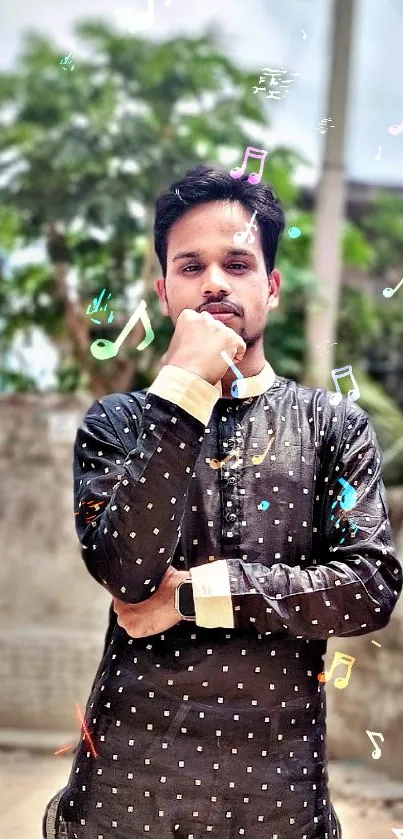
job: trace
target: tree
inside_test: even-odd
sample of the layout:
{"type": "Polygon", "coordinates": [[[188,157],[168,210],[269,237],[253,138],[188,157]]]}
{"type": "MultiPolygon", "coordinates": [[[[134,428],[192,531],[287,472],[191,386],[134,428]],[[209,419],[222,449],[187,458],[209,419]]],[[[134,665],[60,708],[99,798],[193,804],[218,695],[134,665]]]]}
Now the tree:
{"type": "MultiPolygon", "coordinates": [[[[29,32],[18,72],[0,75],[0,101],[3,129],[0,144],[0,169],[5,183],[0,190],[0,200],[18,215],[24,244],[45,235],[50,267],[19,270],[13,287],[2,284],[7,325],[2,339],[10,341],[18,328],[26,330],[36,322],[60,349],[62,378],[71,388],[86,387],[95,394],[130,389],[140,360],[135,348],[141,339],[141,325],[126,342],[129,351],[110,361],[97,362],[88,350],[96,336],[113,340],[128,320],[131,295],[143,280],[143,293],[151,307],[148,294],[157,271],[153,243],[153,205],[158,192],[199,162],[220,160],[224,151],[234,147],[234,162],[266,119],[262,106],[250,92],[257,73],[243,73],[219,50],[218,36],[211,31],[197,39],[178,38],[157,44],[144,38],[121,36],[101,23],[85,22],[75,30],[93,57],[85,59],[74,56],[74,72],[59,66],[60,57],[46,39],[29,32]],[[105,286],[113,295],[115,320],[94,329],[85,311],[105,286]],[[28,295],[27,307],[13,314],[16,295],[28,295]],[[71,265],[77,270],[78,286],[76,295],[68,282],[71,265]]],[[[289,167],[302,160],[290,150],[282,149],[272,152],[264,177],[282,186],[285,195],[293,196],[289,167]]],[[[153,344],[141,360],[143,371],[156,365],[153,344]]],[[[154,312],[157,332],[161,318],[154,312]]]]}

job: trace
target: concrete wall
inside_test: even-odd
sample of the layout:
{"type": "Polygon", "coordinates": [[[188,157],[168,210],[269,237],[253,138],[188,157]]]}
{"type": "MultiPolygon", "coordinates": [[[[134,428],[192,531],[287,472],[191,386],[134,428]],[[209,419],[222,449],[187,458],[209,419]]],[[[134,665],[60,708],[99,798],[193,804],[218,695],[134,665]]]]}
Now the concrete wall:
{"type": "MultiPolygon", "coordinates": [[[[84,707],[99,662],[107,623],[110,597],[89,575],[81,558],[74,526],[72,483],[72,446],[78,424],[92,400],[88,396],[38,395],[0,396],[0,743],[20,743],[56,749],[77,740],[80,728],[75,709],[76,702],[84,707]]],[[[350,682],[344,690],[335,689],[333,680],[327,685],[328,707],[329,756],[338,759],[359,759],[373,767],[372,746],[365,731],[383,732],[382,770],[403,781],[403,632],[403,602],[401,598],[388,628],[375,636],[380,648],[371,643],[372,636],[333,640],[329,646],[328,667],[336,650],[355,656],[350,682]]],[[[402,493],[398,488],[389,494],[393,523],[396,527],[399,555],[403,559],[403,510],[402,493]]]]}

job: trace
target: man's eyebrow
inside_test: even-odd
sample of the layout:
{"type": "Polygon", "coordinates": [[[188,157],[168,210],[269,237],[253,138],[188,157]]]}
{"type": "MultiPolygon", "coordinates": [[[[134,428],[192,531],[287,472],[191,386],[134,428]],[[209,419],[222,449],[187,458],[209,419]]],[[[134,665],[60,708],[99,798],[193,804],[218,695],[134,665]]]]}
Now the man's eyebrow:
{"type": "MultiPolygon", "coordinates": [[[[200,252],[198,251],[179,252],[177,255],[173,257],[172,261],[175,261],[186,258],[200,258],[200,252]]],[[[254,253],[251,251],[239,248],[233,248],[225,251],[224,253],[232,256],[241,255],[254,257],[254,253]]]]}
{"type": "Polygon", "coordinates": [[[200,255],[198,251],[190,251],[186,252],[182,252],[178,253],[175,257],[173,257],[172,261],[176,261],[185,258],[193,258],[200,257],[200,255]]]}

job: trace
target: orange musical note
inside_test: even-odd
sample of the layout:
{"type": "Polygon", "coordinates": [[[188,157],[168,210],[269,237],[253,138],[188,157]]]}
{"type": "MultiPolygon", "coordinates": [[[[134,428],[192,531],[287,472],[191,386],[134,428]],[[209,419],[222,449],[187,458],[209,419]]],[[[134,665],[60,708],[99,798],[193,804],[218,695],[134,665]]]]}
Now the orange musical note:
{"type": "Polygon", "coordinates": [[[319,682],[326,683],[332,676],[333,672],[337,665],[341,663],[347,665],[348,669],[346,677],[337,677],[334,683],[336,688],[341,689],[345,688],[349,681],[352,667],[355,661],[355,657],[339,652],[335,652],[333,660],[329,671],[324,671],[317,676],[319,682]]]}
{"type": "Polygon", "coordinates": [[[272,437],[269,442],[267,447],[262,455],[253,455],[252,458],[252,463],[255,465],[260,465],[264,460],[270,448],[274,441],[274,437],[272,437]]]}
{"type": "Polygon", "coordinates": [[[231,466],[231,468],[236,468],[239,464],[239,447],[225,457],[222,461],[215,459],[211,459],[209,463],[210,468],[217,470],[219,469],[232,458],[236,456],[236,461],[234,465],[231,466]]]}

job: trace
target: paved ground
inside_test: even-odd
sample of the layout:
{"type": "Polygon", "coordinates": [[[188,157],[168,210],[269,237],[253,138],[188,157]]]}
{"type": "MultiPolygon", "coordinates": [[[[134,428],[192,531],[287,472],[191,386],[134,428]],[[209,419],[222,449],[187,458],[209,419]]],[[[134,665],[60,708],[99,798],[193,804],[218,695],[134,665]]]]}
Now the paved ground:
{"type": "MultiPolygon", "coordinates": [[[[41,839],[41,824],[45,805],[55,792],[66,784],[70,770],[71,756],[44,756],[21,751],[2,750],[0,754],[0,837],[6,839],[41,839]]],[[[332,800],[343,827],[343,839],[394,839],[393,827],[403,829],[403,783],[394,783],[378,773],[342,763],[330,764],[332,800]]]]}

